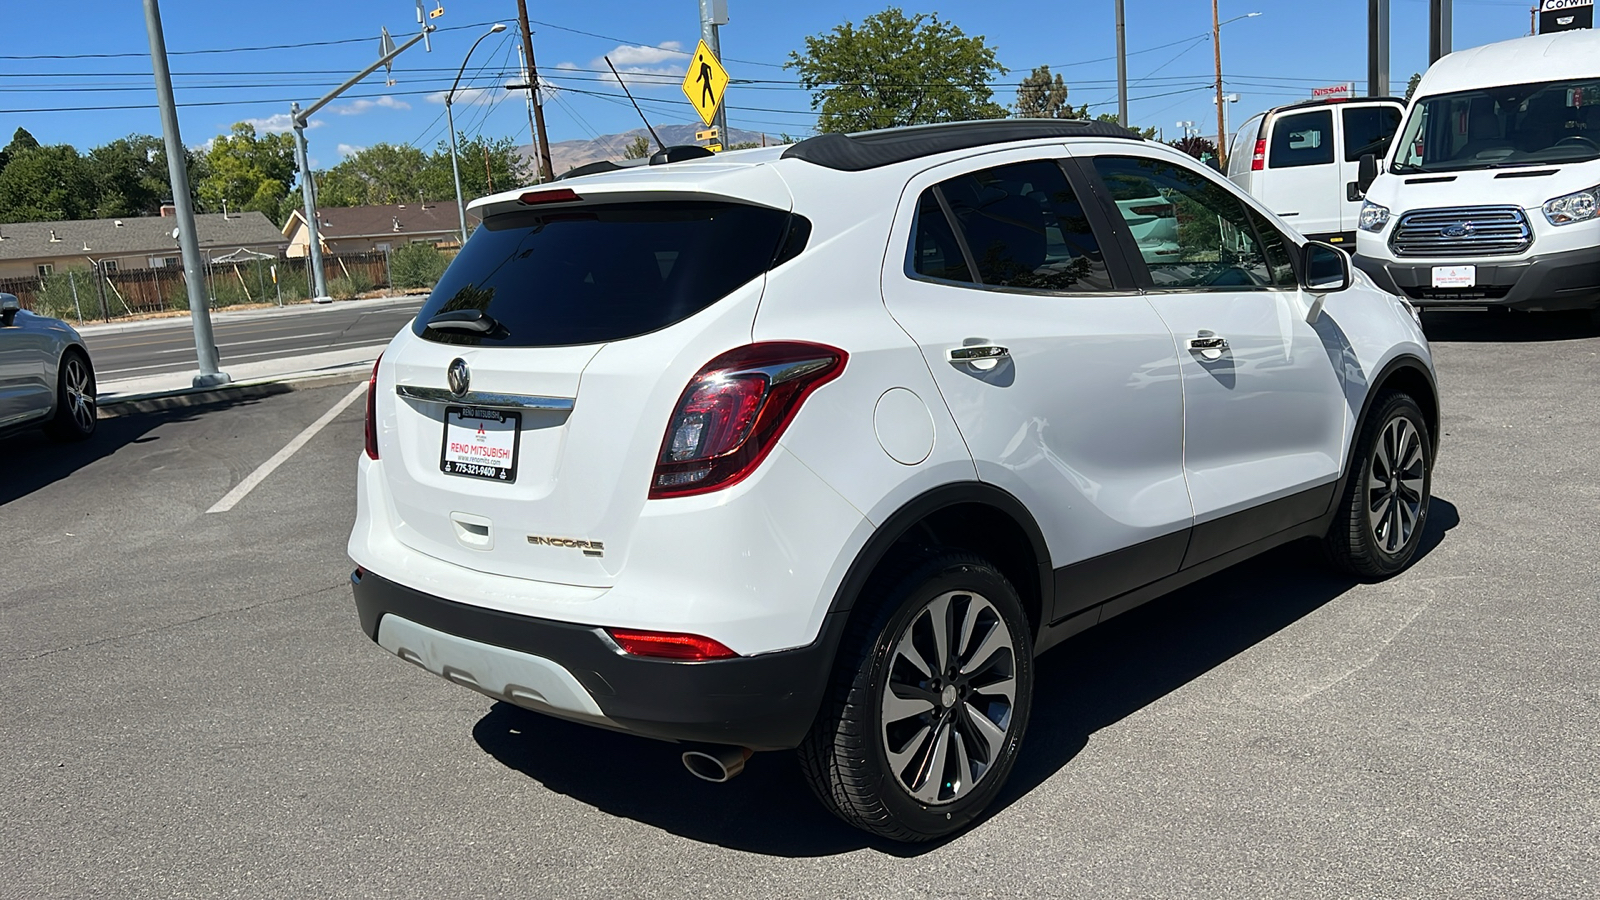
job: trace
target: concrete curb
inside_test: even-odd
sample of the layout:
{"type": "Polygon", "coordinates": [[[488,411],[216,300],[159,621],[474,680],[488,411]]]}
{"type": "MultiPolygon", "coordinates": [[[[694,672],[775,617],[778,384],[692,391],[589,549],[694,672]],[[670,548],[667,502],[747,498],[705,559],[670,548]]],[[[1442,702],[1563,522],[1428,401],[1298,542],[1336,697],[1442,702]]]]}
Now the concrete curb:
{"type": "Polygon", "coordinates": [[[366,380],[371,376],[371,363],[359,363],[336,369],[295,373],[207,388],[194,388],[115,396],[97,406],[97,418],[106,419],[245,400],[253,400],[290,392],[340,384],[350,384],[366,380]]]}

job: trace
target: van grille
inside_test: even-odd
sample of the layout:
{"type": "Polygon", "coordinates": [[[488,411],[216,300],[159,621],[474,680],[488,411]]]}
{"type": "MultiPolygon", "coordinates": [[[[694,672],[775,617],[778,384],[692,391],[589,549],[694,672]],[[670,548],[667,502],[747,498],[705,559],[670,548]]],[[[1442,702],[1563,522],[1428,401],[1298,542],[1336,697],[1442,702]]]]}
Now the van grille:
{"type": "Polygon", "coordinates": [[[1397,256],[1448,257],[1506,255],[1521,253],[1532,244],[1532,230],[1522,210],[1514,206],[1491,206],[1433,209],[1414,211],[1402,216],[1390,240],[1390,247],[1397,256]]]}

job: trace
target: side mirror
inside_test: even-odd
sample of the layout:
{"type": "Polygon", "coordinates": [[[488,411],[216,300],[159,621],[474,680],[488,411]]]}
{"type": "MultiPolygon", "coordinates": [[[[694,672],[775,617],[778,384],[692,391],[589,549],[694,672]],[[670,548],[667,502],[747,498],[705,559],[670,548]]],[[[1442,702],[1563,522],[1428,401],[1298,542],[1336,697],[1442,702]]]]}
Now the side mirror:
{"type": "Polygon", "coordinates": [[[7,293],[0,293],[0,327],[12,327],[16,314],[21,308],[20,300],[15,295],[7,293]]]}
{"type": "Polygon", "coordinates": [[[1368,191],[1378,175],[1378,163],[1376,154],[1365,154],[1359,159],[1357,185],[1360,193],[1364,195],[1368,191]]]}
{"type": "Polygon", "coordinates": [[[1314,324],[1320,316],[1326,294],[1343,291],[1350,287],[1353,279],[1350,257],[1343,251],[1331,245],[1319,242],[1309,242],[1302,248],[1302,289],[1315,297],[1307,316],[1307,324],[1314,324]]]}

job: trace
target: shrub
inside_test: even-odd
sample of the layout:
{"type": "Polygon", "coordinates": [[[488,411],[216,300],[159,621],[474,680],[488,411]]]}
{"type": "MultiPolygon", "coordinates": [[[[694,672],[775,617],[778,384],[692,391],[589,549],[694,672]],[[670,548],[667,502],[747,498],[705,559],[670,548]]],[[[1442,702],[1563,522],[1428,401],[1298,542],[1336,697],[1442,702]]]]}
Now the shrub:
{"type": "Polygon", "coordinates": [[[91,319],[99,313],[99,303],[93,271],[85,267],[59,271],[43,279],[41,287],[34,295],[31,307],[36,313],[62,319],[77,319],[79,305],[91,319]],[[73,294],[74,280],[77,288],[79,302],[75,305],[73,294]]]}
{"type": "Polygon", "coordinates": [[[362,293],[373,290],[374,285],[371,279],[362,271],[358,269],[349,273],[347,277],[334,278],[328,285],[329,294],[336,299],[345,300],[354,299],[362,293]]]}
{"type": "Polygon", "coordinates": [[[448,264],[448,258],[435,245],[424,243],[410,243],[393,250],[389,262],[393,288],[402,289],[432,288],[442,275],[448,264]]]}

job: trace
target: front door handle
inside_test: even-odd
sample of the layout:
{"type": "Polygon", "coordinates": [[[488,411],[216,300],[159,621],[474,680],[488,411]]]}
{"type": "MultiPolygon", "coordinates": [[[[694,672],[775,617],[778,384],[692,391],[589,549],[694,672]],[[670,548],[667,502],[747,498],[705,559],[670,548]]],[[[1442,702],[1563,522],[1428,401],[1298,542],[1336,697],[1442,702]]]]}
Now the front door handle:
{"type": "Polygon", "coordinates": [[[1213,361],[1219,359],[1228,348],[1228,343],[1226,339],[1208,330],[1200,330],[1195,337],[1188,340],[1187,347],[1190,351],[1198,353],[1204,361],[1213,361]]]}
{"type": "Polygon", "coordinates": [[[947,349],[947,362],[966,364],[979,371],[986,371],[994,369],[1002,359],[1010,358],[1010,350],[1002,346],[987,344],[980,344],[947,349]]]}

